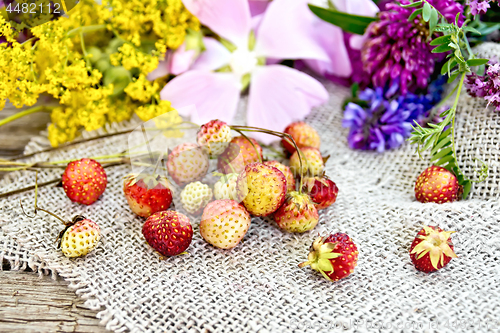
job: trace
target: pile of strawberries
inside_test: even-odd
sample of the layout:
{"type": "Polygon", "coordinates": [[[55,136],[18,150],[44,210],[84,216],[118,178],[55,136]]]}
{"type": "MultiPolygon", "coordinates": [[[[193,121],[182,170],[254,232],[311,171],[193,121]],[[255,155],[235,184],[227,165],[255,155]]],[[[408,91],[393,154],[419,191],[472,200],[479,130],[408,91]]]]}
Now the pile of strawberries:
{"type": "MultiPolygon", "coordinates": [[[[189,216],[170,208],[174,194],[179,192],[183,210],[191,216],[201,216],[199,227],[201,237],[215,248],[230,249],[238,245],[250,228],[252,216],[269,216],[273,218],[277,227],[287,232],[300,233],[311,231],[319,222],[319,211],[335,203],[339,190],[334,182],[324,174],[325,160],[320,151],[320,138],[315,129],[303,122],[294,122],[285,129],[282,138],[282,144],[289,158],[284,161],[265,160],[262,147],[256,140],[249,138],[240,131],[241,136],[231,137],[232,127],[219,120],[213,120],[201,126],[197,136],[197,143],[184,143],[171,150],[163,168],[168,171],[168,177],[155,173],[130,174],[124,178],[123,191],[131,210],[140,217],[147,218],[141,230],[147,243],[163,256],[172,256],[184,253],[191,243],[193,236],[193,229],[189,216]],[[217,160],[218,178],[215,182],[208,182],[210,159],[217,160]]],[[[307,261],[298,266],[302,267],[309,265],[329,280],[336,281],[352,273],[358,261],[358,250],[350,237],[342,232],[317,238],[312,245],[307,261]]],[[[72,201],[87,205],[94,203],[104,191],[107,184],[106,173],[99,163],[90,159],[82,159],[68,164],[62,178],[63,189],[72,201]]],[[[455,255],[450,237],[451,233],[436,227],[424,227],[418,234],[410,249],[411,258],[417,269],[426,272],[434,271],[445,266],[455,255]]],[[[457,199],[459,190],[455,176],[444,169],[432,166],[420,176],[416,183],[416,199],[422,202],[450,202],[457,199]]],[[[69,257],[84,255],[94,249],[99,239],[100,231],[96,223],[84,218],[80,218],[68,224],[61,238],[61,246],[64,254],[69,257]]]]}

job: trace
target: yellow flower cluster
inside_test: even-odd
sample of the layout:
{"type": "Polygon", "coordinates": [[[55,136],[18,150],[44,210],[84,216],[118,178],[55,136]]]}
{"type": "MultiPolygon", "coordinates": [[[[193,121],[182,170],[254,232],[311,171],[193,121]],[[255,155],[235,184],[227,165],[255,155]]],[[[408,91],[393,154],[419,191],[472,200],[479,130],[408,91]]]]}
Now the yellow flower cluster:
{"type": "Polygon", "coordinates": [[[163,79],[149,82],[146,75],[155,69],[168,48],[175,49],[181,45],[188,29],[199,30],[199,22],[183,6],[181,0],[103,0],[101,5],[92,0],[83,0],[65,17],[31,28],[32,38],[22,43],[16,41],[17,33],[0,14],[0,33],[9,43],[0,43],[0,110],[8,99],[15,107],[33,106],[41,94],[47,94],[56,99],[59,105],[52,110],[51,123],[48,128],[50,142],[54,146],[72,140],[78,136],[81,130],[91,131],[100,128],[109,122],[117,122],[129,119],[135,113],[142,120],[146,121],[173,109],[168,101],[158,101],[163,79]]]}

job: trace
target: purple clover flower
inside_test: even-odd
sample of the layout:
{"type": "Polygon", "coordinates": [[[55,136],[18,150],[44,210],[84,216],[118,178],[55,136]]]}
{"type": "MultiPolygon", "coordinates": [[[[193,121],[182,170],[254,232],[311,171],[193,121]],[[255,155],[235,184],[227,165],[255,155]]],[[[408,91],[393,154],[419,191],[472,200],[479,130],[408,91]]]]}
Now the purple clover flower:
{"type": "Polygon", "coordinates": [[[480,76],[474,73],[467,75],[466,81],[466,85],[468,93],[473,97],[479,97],[483,98],[488,101],[488,105],[492,105],[495,106],[496,110],[500,112],[500,66],[499,62],[494,64],[489,64],[484,76],[480,76]]]}
{"type": "Polygon", "coordinates": [[[466,4],[470,6],[471,13],[472,15],[485,14],[490,7],[489,2],[490,4],[491,0],[467,0],[466,4]]]}
{"type": "Polygon", "coordinates": [[[350,129],[348,136],[348,144],[353,149],[382,151],[399,147],[410,135],[413,129],[414,120],[422,124],[426,121],[433,106],[439,102],[443,91],[444,77],[440,77],[429,85],[427,93],[418,95],[410,93],[403,95],[397,95],[400,86],[397,81],[385,91],[379,87],[374,89],[368,88],[362,91],[359,95],[360,102],[356,103],[352,102],[348,103],[345,109],[342,126],[350,129]]]}
{"type": "MultiPolygon", "coordinates": [[[[401,93],[405,94],[409,91],[414,92],[419,89],[426,88],[435,66],[436,61],[442,59],[443,55],[430,53],[433,47],[429,45],[427,38],[429,34],[427,23],[422,23],[421,14],[412,21],[407,21],[414,9],[410,8],[402,8],[399,4],[389,3],[385,5],[386,10],[379,14],[380,20],[372,23],[369,27],[367,33],[367,40],[362,49],[362,55],[363,69],[372,77],[372,84],[376,87],[384,87],[388,84],[392,85],[398,80],[401,93]]],[[[455,1],[451,0],[427,0],[430,4],[440,11],[449,22],[454,22],[457,14],[463,12],[463,6],[455,1]]],[[[401,0],[401,4],[409,4],[410,0],[401,0]]],[[[463,15],[460,14],[459,24],[463,24],[463,15]]]]}

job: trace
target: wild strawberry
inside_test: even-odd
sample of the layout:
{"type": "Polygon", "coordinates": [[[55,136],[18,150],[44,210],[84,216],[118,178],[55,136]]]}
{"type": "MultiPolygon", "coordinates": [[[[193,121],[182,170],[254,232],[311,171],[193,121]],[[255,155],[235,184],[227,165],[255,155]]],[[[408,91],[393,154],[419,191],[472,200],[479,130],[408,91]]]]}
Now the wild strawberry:
{"type": "Polygon", "coordinates": [[[210,203],[204,209],[200,224],[200,232],[202,237],[209,243],[217,248],[228,249],[235,247],[241,240],[249,229],[251,221],[250,215],[245,208],[234,200],[225,199],[223,200],[217,200],[210,203]]]}
{"type": "Polygon", "coordinates": [[[274,218],[279,227],[289,232],[301,233],[312,229],[317,225],[319,218],[317,210],[307,194],[296,192],[298,191],[292,191],[287,194],[285,202],[274,214],[274,218]]]}
{"type": "Polygon", "coordinates": [[[211,156],[217,156],[224,152],[228,145],[231,140],[231,129],[225,122],[218,120],[212,120],[205,124],[201,126],[201,127],[197,134],[197,143],[201,146],[205,153],[211,156]]]}
{"type": "Polygon", "coordinates": [[[218,169],[223,173],[241,173],[248,164],[261,161],[262,157],[262,149],[256,140],[250,138],[248,139],[242,136],[238,136],[233,138],[225,151],[218,157],[218,169]]]}
{"type": "Polygon", "coordinates": [[[86,255],[96,247],[100,237],[100,228],[96,223],[82,216],[76,216],[72,222],[68,223],[65,229],[61,232],[62,236],[59,245],[63,254],[67,257],[77,257],[86,255]]]}
{"type": "Polygon", "coordinates": [[[274,167],[280,170],[285,176],[287,183],[287,192],[294,191],[295,189],[295,179],[293,174],[290,168],[287,166],[277,161],[267,161],[263,163],[265,164],[274,167]]]}
{"type": "Polygon", "coordinates": [[[171,210],[154,213],[149,217],[143,225],[142,232],[148,244],[162,255],[165,256],[172,256],[180,254],[186,250],[192,241],[193,231],[189,218],[182,214],[171,210]]]}
{"type": "Polygon", "coordinates": [[[212,189],[207,185],[198,181],[189,184],[183,189],[180,195],[182,204],[185,210],[189,213],[193,215],[197,215],[201,214],[205,206],[212,200],[213,194],[212,189]]]}
{"type": "Polygon", "coordinates": [[[223,175],[214,185],[214,195],[216,200],[226,199],[237,200],[237,192],[236,185],[238,177],[238,174],[234,173],[229,173],[231,174],[223,175]]]}
{"type": "MultiPolygon", "coordinates": [[[[299,149],[306,147],[320,148],[320,139],[318,134],[316,130],[309,125],[305,123],[300,121],[289,124],[283,132],[292,136],[299,149]]],[[[283,139],[282,142],[283,145],[288,152],[292,154],[296,150],[293,144],[287,139],[283,139]]]]}
{"type": "Polygon", "coordinates": [[[458,258],[454,252],[453,244],[451,240],[451,235],[455,231],[443,231],[441,228],[432,226],[424,226],[422,230],[419,231],[410,248],[410,257],[416,269],[427,273],[439,270],[448,264],[452,258],[458,258]]]}
{"type": "Polygon", "coordinates": [[[315,240],[312,245],[311,250],[308,256],[308,261],[303,263],[299,264],[300,268],[310,265],[312,269],[320,272],[327,280],[336,281],[348,276],[353,272],[357,264],[358,256],[358,251],[356,246],[348,235],[343,233],[337,233],[326,237],[320,237],[315,240]]]}
{"type": "Polygon", "coordinates": [[[276,168],[257,162],[246,166],[244,172],[239,175],[237,182],[238,197],[242,199],[244,205],[249,212],[256,216],[266,216],[276,211],[284,203],[286,192],[286,179],[282,172],[276,168]]]}
{"type": "Polygon", "coordinates": [[[138,174],[130,174],[125,178],[124,183],[123,190],[128,203],[132,211],[136,214],[142,217],[148,217],[154,213],[168,209],[172,202],[172,193],[170,189],[170,185],[166,177],[160,175],[138,174]]]}
{"type": "Polygon", "coordinates": [[[209,161],[208,157],[198,145],[191,143],[185,143],[178,146],[171,151],[168,157],[167,166],[168,171],[173,180],[179,185],[182,186],[186,184],[200,179],[204,177],[208,170],[209,165],[209,161]]]}
{"type": "Polygon", "coordinates": [[[320,175],[323,171],[324,167],[324,160],[320,152],[317,148],[307,147],[300,149],[302,160],[302,170],[300,167],[300,162],[299,157],[297,152],[293,153],[290,159],[290,167],[295,176],[316,176],[320,175]]]}
{"type": "Polygon", "coordinates": [[[68,164],[62,176],[62,183],[65,193],[71,201],[87,205],[89,205],[95,202],[105,190],[107,185],[107,177],[104,169],[101,164],[92,159],[84,158],[79,160],[71,162],[68,164]]]}
{"type": "Polygon", "coordinates": [[[335,203],[338,193],[338,188],[334,182],[325,176],[318,176],[314,177],[309,177],[304,179],[303,190],[310,195],[311,199],[315,205],[318,210],[326,208],[335,203]]]}
{"type": "Polygon", "coordinates": [[[415,195],[417,200],[423,203],[430,202],[439,203],[452,202],[457,200],[460,187],[456,176],[451,172],[442,167],[436,166],[431,166],[421,173],[417,179],[415,185],[415,195]]]}

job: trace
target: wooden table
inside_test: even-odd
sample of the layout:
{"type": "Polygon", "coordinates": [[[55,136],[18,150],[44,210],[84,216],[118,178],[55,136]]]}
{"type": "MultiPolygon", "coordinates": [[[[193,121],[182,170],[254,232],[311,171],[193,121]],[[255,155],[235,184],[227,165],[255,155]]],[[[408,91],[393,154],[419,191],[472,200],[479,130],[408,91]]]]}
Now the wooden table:
{"type": "MultiPolygon", "coordinates": [[[[4,262],[3,269],[0,273],[0,332],[107,332],[103,326],[99,326],[99,320],[95,317],[97,312],[84,308],[82,300],[71,290],[67,287],[67,283],[59,277],[57,281],[47,276],[40,278],[37,273],[26,271],[11,271],[8,263],[4,262]]],[[[51,119],[48,113],[37,113],[17,120],[0,128],[0,157],[8,157],[22,153],[24,147],[33,135],[37,135],[51,119]]],[[[0,119],[10,116],[19,110],[6,108],[0,112],[0,119]]]]}

